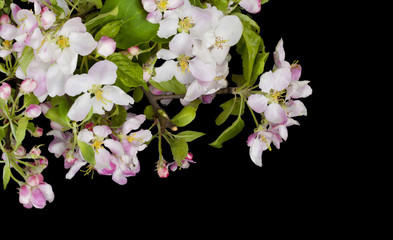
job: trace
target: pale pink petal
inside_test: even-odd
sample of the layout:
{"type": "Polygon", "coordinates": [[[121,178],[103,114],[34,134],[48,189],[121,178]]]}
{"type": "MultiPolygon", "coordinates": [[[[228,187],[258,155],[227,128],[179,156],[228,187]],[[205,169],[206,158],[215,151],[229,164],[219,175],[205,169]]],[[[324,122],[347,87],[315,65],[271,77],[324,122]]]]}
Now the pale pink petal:
{"type": "Polygon", "coordinates": [[[73,74],[76,68],[77,63],[78,55],[72,48],[65,48],[62,52],[61,56],[57,59],[57,62],[59,65],[64,74],[73,74]]]}
{"type": "Polygon", "coordinates": [[[40,209],[44,208],[46,204],[46,200],[44,195],[38,187],[34,187],[36,188],[32,188],[30,202],[31,200],[32,205],[36,208],[40,209]]]}
{"type": "Polygon", "coordinates": [[[91,106],[91,102],[90,93],[86,93],[78,97],[70,109],[67,115],[70,119],[70,120],[77,121],[81,121],[86,117],[90,110],[92,105],[91,106]]]}
{"type": "Polygon", "coordinates": [[[113,153],[119,156],[125,155],[124,150],[120,142],[116,141],[112,139],[108,139],[104,140],[104,145],[113,153]]]}
{"type": "Polygon", "coordinates": [[[281,68],[279,69],[278,69],[274,72],[275,80],[273,89],[277,91],[281,91],[288,87],[291,81],[291,73],[289,68],[281,68]]]}
{"type": "Polygon", "coordinates": [[[95,79],[89,74],[82,74],[80,75],[75,75],[68,79],[66,83],[65,84],[65,93],[70,96],[75,96],[83,92],[87,92],[90,88],[91,89],[94,83],[95,79]]]}
{"type": "Polygon", "coordinates": [[[105,98],[116,104],[126,106],[134,103],[134,99],[129,95],[127,94],[117,86],[109,86],[107,85],[102,88],[104,98],[105,98]]]}
{"type": "Polygon", "coordinates": [[[179,20],[178,18],[165,18],[159,22],[160,26],[158,31],[157,34],[160,38],[169,38],[169,37],[174,35],[177,34],[177,30],[179,26],[178,24],[179,20]]]}
{"type": "Polygon", "coordinates": [[[200,58],[196,57],[189,61],[189,67],[190,71],[194,77],[201,81],[208,82],[213,81],[216,76],[216,64],[212,63],[207,63],[203,62],[200,58]]]}
{"type": "Polygon", "coordinates": [[[312,93],[312,88],[308,85],[309,81],[293,81],[287,89],[287,94],[286,99],[294,98],[295,99],[300,98],[304,98],[310,96],[312,93]]]}
{"type": "Polygon", "coordinates": [[[162,66],[156,68],[155,67],[156,75],[152,77],[153,80],[157,82],[167,81],[172,79],[175,74],[178,70],[178,67],[176,62],[172,60],[168,60],[170,61],[166,61],[162,66]]]}
{"type": "Polygon", "coordinates": [[[71,167],[67,174],[66,174],[65,178],[68,179],[72,179],[75,175],[80,169],[83,166],[87,164],[87,162],[83,161],[76,161],[71,167]]]}
{"type": "Polygon", "coordinates": [[[216,45],[211,51],[211,55],[215,62],[219,65],[223,64],[227,57],[230,49],[230,46],[223,43],[223,45],[218,45],[218,48],[216,45]]]}
{"type": "Polygon", "coordinates": [[[175,9],[182,6],[184,4],[184,0],[168,0],[167,7],[168,5],[168,9],[175,9]]]}
{"type": "Polygon", "coordinates": [[[157,4],[155,0],[142,0],[142,4],[144,9],[148,12],[152,12],[152,11],[156,10],[157,6],[157,4]]]}
{"type": "Polygon", "coordinates": [[[112,176],[112,180],[120,185],[125,185],[127,183],[127,179],[124,175],[120,169],[116,169],[116,172],[115,170],[112,176]]]}
{"type": "Polygon", "coordinates": [[[156,53],[157,58],[167,60],[169,60],[177,58],[178,56],[169,50],[167,49],[160,49],[157,53],[157,55],[156,53]]]}
{"type": "MultiPolygon", "coordinates": [[[[60,64],[55,64],[49,68],[46,74],[46,85],[47,93],[52,97],[57,96],[61,96],[65,94],[65,90],[66,82],[65,76],[59,65],[60,64]]],[[[76,90],[78,89],[73,89],[76,90]]]]}
{"type": "Polygon", "coordinates": [[[260,94],[253,94],[251,95],[250,95],[247,102],[248,104],[255,112],[260,113],[264,112],[267,108],[268,99],[264,96],[260,94]]]}
{"type": "Polygon", "coordinates": [[[134,116],[129,119],[123,124],[122,129],[122,133],[124,134],[128,134],[131,130],[135,130],[139,128],[141,124],[145,121],[146,117],[145,115],[141,114],[140,115],[134,116]]]}
{"type": "Polygon", "coordinates": [[[160,11],[156,10],[151,12],[147,15],[146,20],[148,20],[150,22],[155,24],[160,22],[162,18],[162,13],[160,11]]]}
{"type": "Polygon", "coordinates": [[[244,8],[247,12],[255,14],[256,13],[260,12],[261,8],[261,0],[241,0],[239,4],[242,8],[244,8]]]}
{"type": "Polygon", "coordinates": [[[52,202],[54,199],[54,195],[51,185],[46,183],[42,183],[38,185],[38,187],[41,191],[45,198],[48,202],[52,202]]]}
{"type": "Polygon", "coordinates": [[[251,147],[250,145],[249,154],[251,159],[257,166],[262,167],[262,154],[264,150],[264,145],[266,145],[266,143],[264,143],[258,138],[256,138],[252,143],[251,147]]]}
{"type": "Polygon", "coordinates": [[[80,17],[77,17],[70,19],[64,24],[62,28],[58,33],[59,37],[61,35],[67,36],[68,37],[71,33],[76,32],[82,33],[86,32],[86,27],[82,22],[80,17]]]}
{"type": "Polygon", "coordinates": [[[31,187],[27,185],[23,185],[19,190],[19,202],[24,205],[29,203],[30,202],[31,192],[31,187]]]}
{"type": "Polygon", "coordinates": [[[74,32],[69,35],[69,39],[70,47],[77,53],[83,56],[85,56],[89,54],[97,47],[97,43],[94,39],[91,34],[87,32],[81,33],[78,32],[74,32]]]}
{"type": "Polygon", "coordinates": [[[286,113],[281,106],[277,103],[271,103],[265,111],[264,113],[266,118],[269,122],[276,123],[281,123],[287,120],[287,116],[286,113]]]}
{"type": "Polygon", "coordinates": [[[116,43],[113,39],[106,36],[102,36],[100,40],[98,41],[97,46],[97,53],[105,57],[106,57],[114,53],[116,49],[116,43]]]}
{"type": "Polygon", "coordinates": [[[10,41],[14,39],[16,37],[17,29],[14,25],[5,23],[0,25],[0,37],[6,40],[10,41]]]}
{"type": "Polygon", "coordinates": [[[207,91],[206,90],[203,86],[201,86],[197,80],[196,80],[192,82],[187,89],[187,92],[184,98],[184,100],[185,100],[190,102],[196,99],[207,91]]]}
{"type": "Polygon", "coordinates": [[[232,15],[228,15],[220,19],[215,31],[215,36],[220,37],[225,41],[224,45],[231,46],[235,45],[240,39],[242,35],[243,30],[243,26],[241,22],[237,16],[232,15]]]}
{"type": "Polygon", "coordinates": [[[78,139],[81,141],[88,143],[94,138],[94,136],[93,132],[87,129],[81,129],[83,130],[79,131],[78,135],[78,139]]]}
{"type": "Polygon", "coordinates": [[[112,133],[111,128],[105,125],[98,125],[100,126],[95,126],[93,129],[94,134],[95,134],[100,137],[104,138],[111,134],[112,133]]]}
{"type": "Polygon", "coordinates": [[[91,67],[88,73],[93,79],[95,84],[97,85],[110,84],[114,84],[116,80],[117,76],[116,72],[118,67],[112,62],[107,60],[103,60],[96,63],[91,67]]]}
{"type": "Polygon", "coordinates": [[[169,43],[169,47],[170,51],[174,53],[175,55],[179,56],[183,55],[187,56],[191,56],[192,54],[192,48],[193,42],[191,36],[188,34],[183,32],[176,35],[173,38],[169,43]]]}
{"type": "Polygon", "coordinates": [[[268,71],[268,72],[263,73],[260,78],[260,81],[259,86],[262,91],[266,93],[270,93],[270,90],[274,88],[274,83],[275,79],[274,74],[272,71],[268,71]]]}

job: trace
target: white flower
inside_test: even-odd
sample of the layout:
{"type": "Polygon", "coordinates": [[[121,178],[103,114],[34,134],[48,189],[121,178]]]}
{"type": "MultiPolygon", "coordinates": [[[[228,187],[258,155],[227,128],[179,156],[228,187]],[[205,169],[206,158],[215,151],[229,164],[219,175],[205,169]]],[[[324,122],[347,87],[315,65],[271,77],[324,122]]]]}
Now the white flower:
{"type": "Polygon", "coordinates": [[[80,121],[84,119],[93,106],[93,113],[101,114],[105,113],[104,108],[107,112],[111,110],[114,104],[123,105],[125,106],[134,103],[134,99],[118,87],[111,85],[115,83],[117,75],[116,76],[117,66],[108,60],[104,60],[96,63],[92,66],[87,74],[75,75],[68,79],[65,85],[65,93],[71,96],[75,96],[81,93],[84,93],[78,97],[68,112],[68,116],[71,120],[80,121]]]}

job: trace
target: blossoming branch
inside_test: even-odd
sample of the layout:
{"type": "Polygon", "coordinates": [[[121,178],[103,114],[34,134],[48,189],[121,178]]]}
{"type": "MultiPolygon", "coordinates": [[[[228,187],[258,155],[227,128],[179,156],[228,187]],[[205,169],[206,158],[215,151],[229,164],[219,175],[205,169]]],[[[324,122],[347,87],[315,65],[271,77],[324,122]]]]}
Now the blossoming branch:
{"type": "Polygon", "coordinates": [[[273,54],[274,68],[265,72],[265,64],[269,55],[265,49],[258,24],[252,19],[253,14],[257,14],[268,0],[115,0],[108,1],[94,0],[28,0],[25,9],[10,1],[0,1],[1,18],[0,23],[0,70],[4,76],[0,82],[0,146],[3,169],[3,185],[5,190],[11,179],[19,185],[19,202],[26,208],[42,208],[54,199],[54,191],[49,183],[44,182],[43,171],[54,156],[43,156],[40,149],[44,147],[57,158],[64,159],[64,166],[68,171],[64,178],[71,179],[80,172],[110,176],[114,182],[123,185],[141,170],[138,153],[149,147],[157,150],[156,169],[159,177],[164,178],[177,169],[185,169],[198,162],[190,150],[191,142],[201,137],[206,133],[185,129],[196,117],[199,104],[213,104],[215,98],[223,94],[231,95],[231,99],[220,105],[222,111],[218,113],[215,122],[219,127],[232,115],[236,115],[236,120],[209,145],[218,149],[241,132],[247,124],[251,136],[244,140],[249,147],[249,158],[258,166],[262,166],[263,151],[272,150],[272,144],[278,149],[288,136],[287,127],[300,124],[293,118],[307,115],[306,108],[300,99],[313,93],[308,81],[300,81],[302,68],[298,62],[290,63],[285,59],[284,43],[281,38],[273,54]],[[26,150],[23,144],[31,138],[40,138],[43,134],[54,137],[48,146],[41,144],[26,150]],[[229,65],[234,56],[242,60],[243,75],[231,74],[229,65]],[[170,117],[165,110],[165,106],[177,99],[178,114],[170,117]],[[50,120],[51,131],[45,133],[37,120],[40,116],[50,120]],[[141,104],[144,97],[148,100],[143,112],[134,112],[132,105],[141,104]],[[247,123],[242,118],[246,112],[252,116],[255,122],[247,123]],[[229,55],[231,48],[235,48],[238,56],[229,55]]]}

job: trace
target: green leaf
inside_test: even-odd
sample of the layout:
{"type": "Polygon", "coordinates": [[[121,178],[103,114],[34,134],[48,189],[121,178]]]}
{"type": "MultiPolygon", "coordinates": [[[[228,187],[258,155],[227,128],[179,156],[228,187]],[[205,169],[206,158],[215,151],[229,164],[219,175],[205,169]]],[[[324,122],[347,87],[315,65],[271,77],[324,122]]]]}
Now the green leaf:
{"type": "Polygon", "coordinates": [[[57,98],[54,98],[52,104],[53,102],[54,106],[48,110],[45,116],[47,118],[62,125],[65,129],[63,130],[67,130],[71,128],[70,121],[67,115],[70,108],[70,105],[67,100],[66,97],[56,97],[57,98]]]}
{"type": "Polygon", "coordinates": [[[90,3],[91,3],[95,5],[97,9],[101,9],[102,7],[102,1],[100,0],[80,0],[79,3],[85,3],[83,2],[90,3]]]}
{"type": "Polygon", "coordinates": [[[24,74],[26,74],[27,68],[31,61],[34,57],[34,52],[33,48],[27,47],[25,47],[23,51],[20,59],[19,60],[20,66],[24,74]]]}
{"type": "Polygon", "coordinates": [[[175,116],[171,119],[172,123],[179,127],[183,127],[187,125],[192,122],[195,118],[197,109],[201,101],[199,99],[197,100],[192,102],[187,106],[186,106],[175,116]]]}
{"type": "Polygon", "coordinates": [[[117,21],[110,22],[105,25],[99,30],[95,36],[95,40],[98,41],[100,40],[102,36],[106,36],[111,38],[115,38],[119,32],[123,21],[121,20],[115,20],[117,21]]]}
{"type": "Polygon", "coordinates": [[[140,0],[113,0],[109,1],[105,1],[104,5],[103,5],[99,15],[91,20],[86,24],[88,31],[98,26],[102,26],[110,22],[117,20],[121,20],[125,21],[116,37],[114,39],[116,42],[118,48],[125,49],[151,40],[155,37],[159,27],[159,24],[153,24],[146,20],[147,13],[144,9],[140,0]]]}
{"type": "Polygon", "coordinates": [[[263,41],[259,34],[259,28],[258,24],[246,15],[239,13],[234,13],[234,15],[238,16],[242,23],[244,28],[240,41],[237,43],[236,47],[237,52],[241,55],[242,58],[243,72],[245,84],[251,86],[256,82],[257,78],[263,71],[265,62],[269,54],[265,52],[265,49],[263,41]]]}
{"type": "Polygon", "coordinates": [[[223,110],[220,114],[216,119],[215,122],[218,126],[224,123],[231,114],[235,104],[235,98],[232,98],[226,102],[220,105],[220,106],[223,110]]]}
{"type": "Polygon", "coordinates": [[[136,103],[141,101],[144,95],[144,94],[141,88],[137,87],[138,88],[134,88],[133,93],[133,98],[135,102],[136,103]]]}
{"type": "Polygon", "coordinates": [[[16,130],[16,145],[18,148],[20,144],[21,144],[25,137],[26,131],[28,125],[29,119],[28,117],[22,117],[18,122],[18,126],[16,130]]]}
{"type": "Polygon", "coordinates": [[[156,82],[152,80],[149,80],[149,83],[153,85],[156,88],[162,91],[167,92],[173,92],[176,94],[185,94],[187,90],[184,84],[180,83],[174,76],[171,80],[160,82],[156,82]]]}
{"type": "Polygon", "coordinates": [[[174,160],[179,161],[181,161],[185,159],[188,153],[188,149],[189,150],[187,142],[183,139],[173,139],[165,137],[167,138],[165,138],[169,144],[171,148],[172,153],[174,160]]]}
{"type": "Polygon", "coordinates": [[[218,148],[222,148],[222,144],[227,141],[231,139],[240,133],[244,127],[244,121],[239,117],[232,125],[225,130],[221,134],[214,142],[209,144],[210,145],[213,147],[218,148]]]}
{"type": "MultiPolygon", "coordinates": [[[[4,190],[5,190],[9,182],[11,175],[11,171],[9,162],[7,159],[6,163],[3,168],[3,186],[4,190]]],[[[5,157],[8,158],[8,156],[5,157]]]]}
{"type": "Polygon", "coordinates": [[[190,142],[196,139],[205,135],[206,134],[202,132],[192,131],[184,131],[179,133],[175,135],[173,135],[173,136],[178,139],[183,139],[187,142],[190,142]]]}
{"type": "Polygon", "coordinates": [[[123,106],[117,105],[116,106],[118,113],[111,117],[111,122],[110,126],[113,128],[117,128],[121,127],[126,120],[127,116],[127,111],[123,106]]]}
{"type": "Polygon", "coordinates": [[[147,105],[149,106],[146,106],[144,110],[144,114],[148,120],[153,120],[154,116],[154,111],[152,105],[147,105]]]}
{"type": "Polygon", "coordinates": [[[123,84],[128,87],[135,87],[144,86],[147,84],[146,83],[143,79],[143,70],[141,66],[137,63],[132,62],[128,57],[121,53],[113,53],[112,55],[108,56],[107,60],[111,61],[116,64],[118,68],[117,71],[117,77],[122,83],[123,84]]]}
{"type": "Polygon", "coordinates": [[[211,0],[209,1],[213,4],[212,5],[217,7],[217,9],[222,11],[225,12],[228,10],[229,0],[211,0]]]}
{"type": "Polygon", "coordinates": [[[23,106],[23,107],[27,107],[32,104],[34,104],[38,105],[40,103],[38,99],[33,93],[28,93],[30,94],[24,94],[23,99],[24,97],[23,106]]]}
{"type": "Polygon", "coordinates": [[[83,157],[85,160],[93,166],[95,165],[95,153],[93,147],[88,144],[88,143],[81,141],[78,139],[77,141],[83,157]]]}

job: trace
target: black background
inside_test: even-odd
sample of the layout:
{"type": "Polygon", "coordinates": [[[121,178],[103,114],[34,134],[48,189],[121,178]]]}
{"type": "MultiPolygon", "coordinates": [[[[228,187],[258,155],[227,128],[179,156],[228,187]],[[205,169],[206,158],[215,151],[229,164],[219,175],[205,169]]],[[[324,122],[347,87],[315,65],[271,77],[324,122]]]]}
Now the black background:
{"type": "MultiPolygon", "coordinates": [[[[127,185],[121,186],[112,181],[111,177],[94,174],[94,180],[80,172],[71,180],[64,179],[67,172],[63,167],[64,161],[44,151],[49,160],[49,166],[43,173],[46,182],[52,185],[55,195],[55,200],[43,209],[24,209],[18,200],[17,185],[12,182],[5,191],[0,190],[0,207],[18,217],[43,216],[84,217],[80,219],[80,223],[94,220],[93,216],[108,217],[117,219],[121,216],[134,219],[146,219],[147,223],[158,222],[171,216],[180,219],[175,225],[182,225],[250,222],[252,229],[260,229],[265,218],[278,224],[284,221],[298,222],[301,215],[305,225],[317,227],[319,218],[328,214],[336,200],[331,194],[335,190],[340,173],[340,159],[332,156],[332,147],[335,143],[335,133],[326,120],[333,110],[327,99],[334,97],[329,93],[332,64],[331,58],[333,53],[331,42],[335,42],[334,31],[329,28],[332,15],[340,13],[330,11],[326,1],[294,1],[273,0],[262,6],[262,11],[253,17],[261,25],[261,35],[265,43],[266,51],[271,52],[265,71],[271,70],[273,64],[272,53],[278,41],[283,38],[287,61],[292,62],[298,59],[303,68],[301,80],[309,80],[314,93],[303,101],[308,109],[308,116],[295,118],[300,122],[300,126],[290,126],[288,140],[282,143],[280,150],[267,151],[263,152],[263,168],[258,167],[250,160],[246,143],[247,138],[253,131],[254,123],[247,109],[244,116],[246,126],[240,135],[226,143],[222,149],[211,148],[207,143],[212,142],[232,121],[218,127],[213,123],[220,111],[219,105],[229,98],[219,95],[211,105],[200,105],[196,119],[187,129],[205,132],[207,135],[190,144],[190,150],[194,155],[195,164],[191,164],[189,169],[171,173],[167,179],[160,179],[155,171],[155,163],[158,159],[157,141],[152,142],[148,149],[138,154],[141,164],[141,170],[136,177],[129,177],[127,185]]],[[[180,104],[175,101],[169,105],[169,113],[173,115],[178,111],[180,104]]],[[[237,57],[234,53],[231,68],[234,72],[239,71],[240,62],[236,62],[237,57]]],[[[169,147],[164,147],[164,153],[169,157],[169,147]]],[[[49,143],[51,138],[42,137],[45,143],[49,143]]],[[[43,125],[45,133],[49,130],[47,125],[43,125]]]]}

